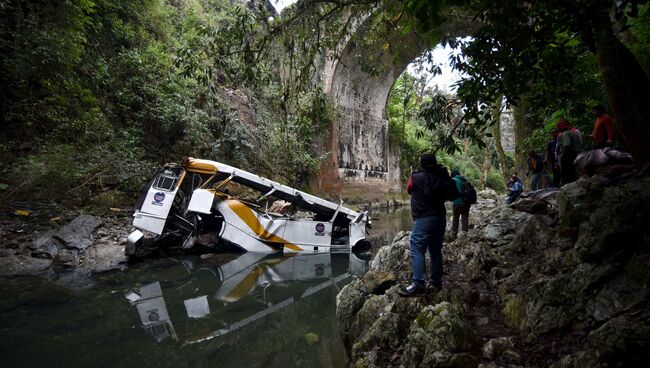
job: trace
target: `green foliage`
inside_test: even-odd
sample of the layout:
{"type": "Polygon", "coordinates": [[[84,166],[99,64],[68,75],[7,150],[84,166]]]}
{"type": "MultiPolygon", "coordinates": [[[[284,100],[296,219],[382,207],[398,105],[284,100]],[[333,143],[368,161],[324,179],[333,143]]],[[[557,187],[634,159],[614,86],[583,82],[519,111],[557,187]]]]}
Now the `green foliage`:
{"type": "MultiPolygon", "coordinates": [[[[457,169],[467,178],[474,183],[478,182],[485,153],[485,145],[475,143],[466,148],[460,145],[467,139],[475,138],[475,142],[479,142],[478,134],[474,131],[472,126],[458,118],[461,114],[454,98],[438,93],[434,94],[422,86],[418,88],[413,88],[417,83],[417,79],[406,71],[400,76],[391,89],[386,107],[389,123],[389,136],[392,142],[399,145],[400,153],[400,166],[403,180],[407,179],[411,172],[419,168],[419,156],[426,151],[437,151],[438,161],[450,170],[457,169]],[[446,109],[436,109],[431,107],[437,104],[449,105],[446,109]]],[[[496,154],[492,153],[493,168],[489,171],[486,182],[487,186],[499,191],[504,188],[504,181],[500,173],[494,168],[497,164],[496,154]]]]}
{"type": "Polygon", "coordinates": [[[242,89],[253,86],[267,85],[266,89],[255,93],[277,101],[277,91],[268,80],[269,72],[248,59],[249,53],[234,53],[232,58],[207,60],[200,51],[212,41],[211,47],[235,50],[237,45],[246,47],[248,32],[254,32],[258,24],[246,7],[219,0],[191,0],[184,2],[169,2],[161,0],[78,0],[52,1],[0,0],[0,119],[0,145],[3,155],[2,170],[9,178],[6,185],[20,187],[13,195],[33,197],[43,185],[49,189],[42,195],[50,199],[77,198],[83,200],[94,193],[113,188],[135,193],[151,171],[153,163],[179,159],[186,154],[226,161],[232,164],[259,164],[253,145],[264,138],[246,127],[260,122],[240,121],[235,108],[224,101],[216,86],[231,83],[242,89]],[[188,71],[184,53],[194,45],[189,61],[210,66],[217,71],[206,77],[188,71]]]}

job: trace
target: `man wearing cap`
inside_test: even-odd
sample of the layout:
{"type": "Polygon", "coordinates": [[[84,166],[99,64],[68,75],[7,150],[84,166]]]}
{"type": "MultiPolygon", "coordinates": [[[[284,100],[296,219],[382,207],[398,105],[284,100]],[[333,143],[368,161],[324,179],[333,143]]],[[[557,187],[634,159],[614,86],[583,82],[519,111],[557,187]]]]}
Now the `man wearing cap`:
{"type": "Polygon", "coordinates": [[[574,163],[574,161],[578,154],[582,149],[582,135],[579,130],[571,126],[566,119],[562,118],[558,122],[556,126],[560,132],[557,143],[559,151],[558,160],[559,158],[560,167],[561,185],[565,185],[574,181],[578,178],[574,163]]]}
{"type": "Polygon", "coordinates": [[[414,172],[408,180],[407,191],[411,196],[411,211],[414,222],[410,238],[410,253],[412,260],[413,275],[411,284],[397,291],[403,297],[419,296],[425,293],[425,254],[428,250],[431,259],[429,283],[432,288],[442,288],[443,263],[441,251],[446,227],[446,216],[445,201],[457,198],[460,196],[446,169],[439,165],[434,154],[426,153],[420,156],[421,171],[414,172]]]}

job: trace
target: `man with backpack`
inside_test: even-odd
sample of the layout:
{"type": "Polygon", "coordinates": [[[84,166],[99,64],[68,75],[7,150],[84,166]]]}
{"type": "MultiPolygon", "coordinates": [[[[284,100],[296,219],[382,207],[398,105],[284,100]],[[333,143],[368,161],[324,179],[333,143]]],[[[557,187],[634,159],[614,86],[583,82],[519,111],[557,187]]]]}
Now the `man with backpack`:
{"type": "Polygon", "coordinates": [[[460,195],[460,197],[452,202],[453,217],[452,224],[452,239],[456,239],[459,228],[459,220],[462,220],[462,231],[467,233],[468,229],[469,220],[468,218],[471,205],[477,203],[477,195],[475,189],[467,179],[460,175],[459,171],[454,170],[450,173],[452,178],[460,195]]]}
{"type": "Polygon", "coordinates": [[[443,262],[441,253],[446,225],[446,216],[445,201],[458,198],[459,194],[446,169],[438,164],[435,155],[431,153],[421,154],[420,161],[422,170],[412,173],[408,182],[407,191],[411,196],[411,213],[414,221],[412,231],[409,238],[413,272],[412,281],[409,285],[398,290],[398,294],[403,297],[410,297],[423,295],[425,291],[425,277],[426,269],[425,254],[428,250],[431,259],[430,274],[428,283],[431,288],[438,289],[442,287],[443,262]]]}

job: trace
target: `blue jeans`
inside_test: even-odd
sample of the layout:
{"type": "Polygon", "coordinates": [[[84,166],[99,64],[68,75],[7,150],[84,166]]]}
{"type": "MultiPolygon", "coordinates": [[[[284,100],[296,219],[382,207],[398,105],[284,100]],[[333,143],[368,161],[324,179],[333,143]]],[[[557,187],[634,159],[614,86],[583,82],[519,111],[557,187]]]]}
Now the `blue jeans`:
{"type": "Polygon", "coordinates": [[[410,242],[410,254],[412,259],[413,277],[413,283],[421,287],[425,287],[425,273],[426,269],[425,262],[425,253],[428,249],[431,260],[430,279],[433,283],[438,284],[442,282],[443,264],[441,251],[443,242],[446,224],[446,216],[430,216],[414,220],[413,228],[409,238],[410,242]]]}

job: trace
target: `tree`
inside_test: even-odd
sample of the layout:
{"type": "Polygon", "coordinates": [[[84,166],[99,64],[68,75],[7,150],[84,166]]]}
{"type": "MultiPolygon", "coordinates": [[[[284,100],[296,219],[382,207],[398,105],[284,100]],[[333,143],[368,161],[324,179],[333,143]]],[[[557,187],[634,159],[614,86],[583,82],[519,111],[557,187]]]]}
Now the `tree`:
{"type": "MultiPolygon", "coordinates": [[[[647,103],[647,92],[650,88],[650,79],[628,47],[618,37],[638,14],[639,5],[648,2],[635,0],[612,1],[608,0],[579,0],[575,1],[545,0],[530,2],[516,2],[505,0],[478,0],[466,2],[466,6],[475,14],[480,25],[473,35],[473,39],[463,45],[464,60],[456,60],[456,67],[468,75],[459,85],[459,96],[469,108],[467,114],[476,119],[482,119],[480,114],[498,94],[503,93],[509,103],[516,105],[524,95],[531,92],[541,82],[556,89],[573,84],[571,61],[581,54],[578,50],[583,49],[594,54],[598,62],[598,70],[610,104],[619,123],[627,146],[639,164],[647,164],[650,160],[650,149],[647,144],[650,139],[650,107],[647,103]]],[[[423,31],[432,26],[432,19],[438,19],[442,1],[427,2],[410,0],[405,3],[405,8],[412,13],[423,31]]]]}

